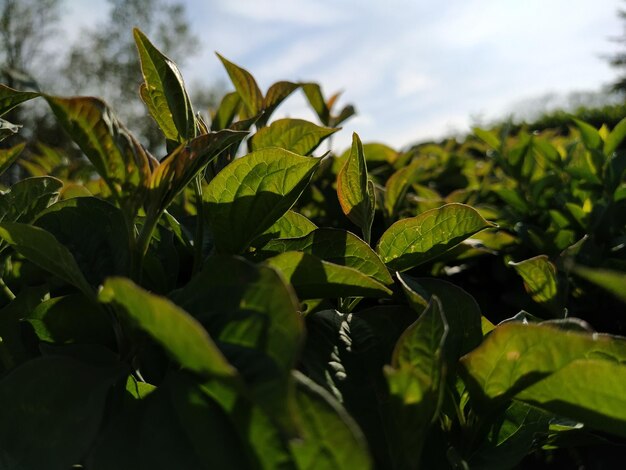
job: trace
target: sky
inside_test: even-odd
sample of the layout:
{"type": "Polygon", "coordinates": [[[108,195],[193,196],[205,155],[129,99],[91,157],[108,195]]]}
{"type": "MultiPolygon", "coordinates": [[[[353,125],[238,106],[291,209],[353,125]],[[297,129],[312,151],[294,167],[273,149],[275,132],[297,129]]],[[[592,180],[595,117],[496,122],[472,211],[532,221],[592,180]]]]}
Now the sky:
{"type": "MultiPolygon", "coordinates": [[[[620,48],[612,39],[621,35],[623,26],[617,15],[618,8],[626,6],[621,0],[262,0],[184,0],[187,16],[202,45],[200,53],[188,59],[181,70],[189,87],[196,83],[228,83],[227,75],[214,53],[218,52],[251,72],[264,92],[275,80],[318,81],[327,95],[343,90],[339,106],[354,104],[358,115],[345,123],[334,139],[339,147],[348,145],[352,131],[356,131],[364,142],[381,141],[399,149],[417,141],[470,131],[472,123],[505,117],[515,112],[520,103],[551,93],[564,94],[577,91],[596,91],[614,80],[617,72],[608,65],[606,57],[620,48]]],[[[69,0],[67,20],[78,26],[94,24],[106,15],[107,3],[102,1],[69,0]]],[[[277,112],[277,117],[296,117],[315,120],[299,92],[289,98],[277,112]]]]}

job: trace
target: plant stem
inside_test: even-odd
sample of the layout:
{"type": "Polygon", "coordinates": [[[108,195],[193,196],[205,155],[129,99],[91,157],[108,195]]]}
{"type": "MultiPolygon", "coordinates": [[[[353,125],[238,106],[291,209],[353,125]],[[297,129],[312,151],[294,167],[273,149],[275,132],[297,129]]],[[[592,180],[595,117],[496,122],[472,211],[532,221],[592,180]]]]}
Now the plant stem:
{"type": "Polygon", "coordinates": [[[133,268],[133,280],[140,285],[143,272],[143,262],[145,255],[147,252],[152,235],[160,217],[161,212],[154,213],[150,211],[147,215],[136,242],[135,261],[133,268]]]}
{"type": "Polygon", "coordinates": [[[15,295],[7,285],[2,277],[0,277],[0,288],[6,297],[11,301],[15,299],[16,297],[15,295]]]}
{"type": "Polygon", "coordinates": [[[194,242],[194,256],[193,269],[192,273],[195,274],[201,269],[203,261],[202,251],[204,234],[204,219],[202,199],[203,199],[202,184],[202,174],[198,174],[194,180],[193,186],[196,199],[196,222],[194,242]]]}

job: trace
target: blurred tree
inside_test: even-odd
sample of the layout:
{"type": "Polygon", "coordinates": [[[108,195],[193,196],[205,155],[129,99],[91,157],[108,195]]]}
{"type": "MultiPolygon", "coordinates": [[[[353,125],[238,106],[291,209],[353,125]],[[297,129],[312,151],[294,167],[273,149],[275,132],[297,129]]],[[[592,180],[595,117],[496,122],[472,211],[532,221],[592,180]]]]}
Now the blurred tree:
{"type": "MultiPolygon", "coordinates": [[[[110,12],[107,20],[82,33],[79,41],[71,49],[66,62],[64,74],[67,78],[66,92],[93,95],[103,97],[133,132],[137,134],[145,145],[152,150],[157,150],[161,147],[163,139],[154,122],[148,118],[145,108],[139,97],[138,90],[142,79],[137,52],[131,29],[136,26],[140,28],[156,46],[180,65],[198,50],[199,40],[191,30],[185,16],[184,5],[163,0],[108,0],[110,4],[110,12]]],[[[197,96],[203,102],[197,103],[192,93],[192,101],[205,107],[218,99],[212,88],[205,88],[197,96]]]]}
{"type": "MultiPolygon", "coordinates": [[[[612,88],[614,90],[622,93],[626,92],[626,51],[621,51],[609,57],[610,63],[612,66],[621,71],[620,75],[617,80],[613,83],[612,88]]],[[[626,45],[626,10],[621,9],[618,11],[618,15],[624,22],[624,32],[621,37],[615,38],[616,42],[626,45]]]]}
{"type": "Polygon", "coordinates": [[[36,88],[36,82],[33,78],[33,74],[37,72],[37,67],[46,55],[45,45],[47,40],[56,33],[59,19],[60,0],[0,0],[0,65],[0,81],[12,87],[25,88],[36,88]]]}

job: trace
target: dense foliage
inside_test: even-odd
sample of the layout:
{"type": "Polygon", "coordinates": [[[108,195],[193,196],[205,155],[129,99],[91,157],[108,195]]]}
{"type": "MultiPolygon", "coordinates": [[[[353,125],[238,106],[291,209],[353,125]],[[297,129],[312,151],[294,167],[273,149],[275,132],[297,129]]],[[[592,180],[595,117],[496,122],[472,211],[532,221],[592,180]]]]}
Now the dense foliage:
{"type": "MultiPolygon", "coordinates": [[[[0,116],[29,99],[43,99],[85,157],[73,160],[49,147],[35,158],[18,160],[24,145],[0,149],[0,172],[16,161],[32,175],[0,194],[0,238],[2,306],[0,310],[0,469],[150,469],[266,468],[270,469],[459,468],[501,469],[560,460],[602,466],[626,438],[626,337],[624,282],[626,278],[626,153],[619,147],[626,134],[626,121],[600,129],[575,120],[567,133],[501,133],[478,129],[465,142],[421,145],[404,153],[354,136],[351,148],[342,154],[313,155],[355,111],[350,105],[337,110],[337,95],[327,99],[317,83],[276,82],[264,94],[250,73],[220,56],[234,86],[208,124],[195,114],[177,67],[137,29],[134,33],[144,79],[139,95],[161,130],[167,155],[157,160],[123,125],[104,101],[89,97],[62,97],[19,91],[0,85],[0,116]],[[321,121],[270,118],[282,101],[300,89],[321,121]]],[[[0,119],[1,138],[19,131],[16,125],[0,119]]]]}

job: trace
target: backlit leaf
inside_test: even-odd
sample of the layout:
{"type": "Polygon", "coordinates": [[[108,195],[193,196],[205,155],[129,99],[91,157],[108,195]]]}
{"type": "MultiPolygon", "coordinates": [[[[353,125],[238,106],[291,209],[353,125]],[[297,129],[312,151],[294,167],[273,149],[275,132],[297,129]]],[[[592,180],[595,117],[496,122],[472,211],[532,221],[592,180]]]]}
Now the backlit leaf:
{"type": "Polygon", "coordinates": [[[364,437],[356,424],[350,416],[334,398],[325,390],[300,373],[295,372],[297,387],[296,398],[302,425],[302,438],[291,442],[290,447],[294,455],[298,469],[333,469],[356,468],[365,470],[373,467],[364,437]]]}
{"type": "Polygon", "coordinates": [[[252,150],[257,150],[269,147],[279,147],[301,155],[309,155],[317,148],[324,139],[336,132],[339,129],[320,127],[308,121],[297,119],[281,119],[273,122],[270,126],[261,129],[255,134],[251,140],[252,150]]]}
{"type": "Polygon", "coordinates": [[[19,253],[30,261],[79,289],[88,297],[93,297],[94,292],[82,273],[70,251],[64,246],[50,233],[40,228],[26,224],[3,222],[0,226],[0,237],[9,244],[19,253]]]}
{"type": "Polygon", "coordinates": [[[606,269],[594,268],[590,268],[582,266],[575,266],[573,272],[579,276],[601,287],[614,295],[626,303],[626,273],[606,269]]]}
{"type": "Polygon", "coordinates": [[[625,398],[626,386],[626,339],[607,335],[562,329],[550,324],[525,324],[518,322],[509,322],[499,326],[489,334],[479,347],[461,359],[473,397],[485,405],[513,397],[561,415],[584,422],[623,436],[626,428],[625,398]]]}
{"type": "Polygon", "coordinates": [[[0,84],[0,116],[5,114],[20,104],[41,95],[35,92],[29,92],[19,91],[2,84],[0,84]]]}
{"type": "Polygon", "coordinates": [[[608,136],[604,144],[603,152],[606,156],[610,156],[614,152],[615,152],[626,136],[626,118],[620,121],[614,128],[608,136]]]}
{"type": "Polygon", "coordinates": [[[352,268],[331,263],[320,259],[315,256],[306,253],[290,251],[268,259],[266,263],[280,271],[293,286],[301,299],[313,299],[318,298],[359,296],[366,297],[382,297],[391,295],[391,291],[381,283],[352,268]]]}
{"type": "Polygon", "coordinates": [[[240,67],[229,61],[219,54],[217,54],[224,66],[235,88],[242,100],[247,110],[250,117],[256,116],[263,108],[263,95],[254,78],[248,71],[240,67]]]}
{"type": "Polygon", "coordinates": [[[205,378],[233,379],[237,374],[236,370],[229,364],[204,328],[192,317],[183,310],[165,298],[149,293],[125,278],[109,278],[105,283],[98,296],[100,301],[118,306],[121,312],[141,329],[147,333],[180,363],[182,367],[205,378]]]}
{"type": "Polygon", "coordinates": [[[496,225],[485,220],[476,210],[469,206],[456,203],[451,203],[425,212],[416,217],[403,219],[395,223],[381,236],[376,249],[378,253],[390,269],[403,271],[422,264],[435,258],[481,230],[496,225]]]}
{"type": "Polygon", "coordinates": [[[391,407],[396,437],[391,444],[394,451],[394,459],[398,468],[418,468],[424,441],[433,419],[437,416],[440,404],[441,389],[445,380],[444,349],[448,328],[440,303],[435,296],[418,320],[405,331],[396,344],[393,354],[391,366],[385,367],[385,373],[391,396],[391,407]]]}
{"type": "Polygon", "coordinates": [[[291,372],[297,359],[304,333],[303,321],[298,312],[298,301],[293,291],[276,271],[269,267],[250,263],[241,258],[226,256],[213,256],[208,258],[202,271],[183,288],[170,294],[171,299],[206,325],[213,338],[218,342],[229,361],[236,367],[248,386],[257,404],[288,433],[295,432],[293,393],[291,381],[291,372]]]}
{"type": "Polygon", "coordinates": [[[372,203],[371,193],[368,190],[368,177],[366,164],[362,145],[358,135],[354,132],[351,150],[350,154],[337,176],[337,194],[343,213],[356,225],[361,228],[364,234],[364,238],[368,241],[374,217],[374,213],[375,207],[372,203]]]}
{"type": "Polygon", "coordinates": [[[546,255],[541,255],[517,263],[509,262],[523,279],[526,290],[536,302],[548,306],[558,309],[558,286],[556,274],[556,268],[546,255]]]}
{"type": "Polygon", "coordinates": [[[386,285],[392,284],[393,280],[387,268],[374,251],[362,240],[350,232],[342,230],[326,228],[318,228],[299,238],[280,239],[271,241],[261,249],[263,253],[282,253],[288,251],[299,251],[313,255],[323,260],[336,264],[353,268],[386,285]]]}
{"type": "Polygon", "coordinates": [[[4,149],[0,149],[0,175],[4,173],[17,159],[25,147],[26,143],[21,143],[9,148],[4,149]]]}
{"type": "Polygon", "coordinates": [[[296,238],[304,236],[310,233],[318,227],[316,225],[300,213],[289,210],[268,229],[253,242],[253,246],[262,247],[271,240],[275,239],[292,238],[296,238]]]}
{"type": "Polygon", "coordinates": [[[79,146],[94,166],[99,174],[106,182],[114,196],[130,214],[134,215],[141,205],[151,174],[151,170],[157,163],[116,118],[108,106],[101,100],[89,97],[64,98],[47,96],[47,100],[55,114],[59,123],[79,146]]]}
{"type": "Polygon", "coordinates": [[[150,202],[154,210],[162,210],[167,208],[171,202],[193,179],[199,173],[214,159],[232,144],[237,144],[246,137],[247,132],[227,130],[223,130],[202,135],[178,146],[159,163],[152,175],[150,183],[150,202]]]}
{"type": "Polygon", "coordinates": [[[218,251],[225,253],[242,253],[254,239],[269,228],[289,210],[303,191],[321,161],[297,155],[285,150],[272,148],[260,150],[233,161],[212,180],[204,193],[205,210],[218,251]]]}
{"type": "Polygon", "coordinates": [[[141,88],[141,95],[150,113],[161,129],[167,139],[180,142],[193,138],[196,134],[196,124],[193,109],[180,72],[176,64],[160,52],[139,29],[135,27],[133,34],[139,54],[144,81],[141,88]]]}

